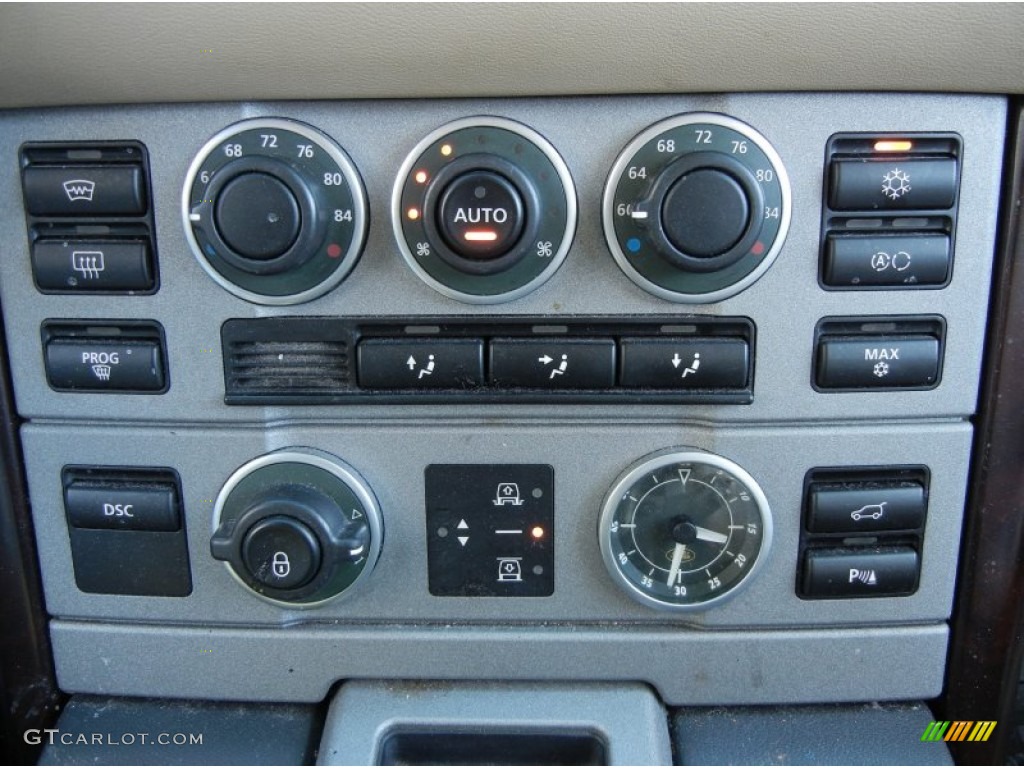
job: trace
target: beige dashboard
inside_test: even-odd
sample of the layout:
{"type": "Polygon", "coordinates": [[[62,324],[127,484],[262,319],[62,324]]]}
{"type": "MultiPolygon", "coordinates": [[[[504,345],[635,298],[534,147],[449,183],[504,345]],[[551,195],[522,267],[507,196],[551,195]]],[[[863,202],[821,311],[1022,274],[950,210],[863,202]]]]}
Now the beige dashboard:
{"type": "Polygon", "coordinates": [[[83,104],[268,99],[319,99],[830,90],[1019,93],[1024,85],[1024,6],[1013,4],[546,4],[476,3],[434,4],[45,4],[3,5],[0,12],[0,108],[83,104]]]}

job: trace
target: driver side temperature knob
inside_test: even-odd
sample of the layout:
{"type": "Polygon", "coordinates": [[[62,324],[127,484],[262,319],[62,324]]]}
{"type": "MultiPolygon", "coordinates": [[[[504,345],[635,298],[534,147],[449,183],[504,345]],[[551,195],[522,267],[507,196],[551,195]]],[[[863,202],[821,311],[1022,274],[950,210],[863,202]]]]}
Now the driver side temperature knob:
{"type": "Polygon", "coordinates": [[[380,551],[382,527],[378,506],[368,487],[354,471],[332,456],[308,449],[293,449],[266,455],[247,464],[233,474],[217,498],[211,552],[214,557],[225,562],[230,572],[249,589],[272,602],[301,607],[319,604],[346,591],[370,573],[380,551]]]}
{"type": "Polygon", "coordinates": [[[187,238],[200,264],[215,281],[234,294],[255,303],[281,305],[305,302],[326,292],[342,281],[357,261],[365,238],[367,222],[365,195],[359,175],[345,152],[327,136],[307,125],[284,119],[255,119],[235,124],[215,136],[203,147],[189,171],[183,193],[182,208],[187,238]]]}

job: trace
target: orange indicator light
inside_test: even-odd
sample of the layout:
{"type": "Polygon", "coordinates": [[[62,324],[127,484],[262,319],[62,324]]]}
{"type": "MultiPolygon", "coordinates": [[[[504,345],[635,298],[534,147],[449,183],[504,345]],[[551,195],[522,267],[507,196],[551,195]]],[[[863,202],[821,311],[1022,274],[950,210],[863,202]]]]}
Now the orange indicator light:
{"type": "Polygon", "coordinates": [[[452,145],[448,144],[443,144],[440,150],[442,155],[447,157],[451,155],[453,151],[452,145]]]}
{"type": "Polygon", "coordinates": [[[906,152],[911,150],[913,146],[912,142],[908,140],[881,140],[874,143],[874,150],[877,152],[906,152]]]}
{"type": "Polygon", "coordinates": [[[545,532],[541,526],[536,526],[532,528],[531,532],[532,538],[539,539],[543,537],[545,532]]]}
{"type": "Polygon", "coordinates": [[[415,181],[420,184],[422,184],[426,182],[428,178],[428,174],[424,171],[420,170],[415,175],[415,181]]]}
{"type": "Polygon", "coordinates": [[[465,232],[463,236],[466,241],[477,242],[492,242],[498,240],[498,234],[493,231],[471,230],[465,232]]]}
{"type": "Polygon", "coordinates": [[[410,220],[417,220],[419,217],[419,211],[416,207],[408,209],[407,215],[410,220]]]}

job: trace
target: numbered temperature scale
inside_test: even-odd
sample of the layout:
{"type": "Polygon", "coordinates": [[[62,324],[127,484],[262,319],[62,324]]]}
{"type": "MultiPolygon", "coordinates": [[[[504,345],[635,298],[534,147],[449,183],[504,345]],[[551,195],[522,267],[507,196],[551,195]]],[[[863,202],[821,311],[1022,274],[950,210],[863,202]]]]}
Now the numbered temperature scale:
{"type": "Polygon", "coordinates": [[[667,119],[647,129],[626,146],[614,165],[605,188],[603,207],[604,229],[609,248],[622,269],[638,285],[661,298],[684,303],[710,303],[735,295],[763,276],[779,253],[790,222],[791,196],[788,178],[780,157],[765,138],[749,126],[720,114],[694,113],[667,119]]]}
{"type": "Polygon", "coordinates": [[[357,170],[342,148],[313,127],[287,119],[261,118],[238,123],[216,134],[200,151],[189,170],[183,190],[182,211],[187,239],[202,268],[229,292],[254,303],[278,305],[295,304],[314,299],[338,285],[353,268],[361,252],[367,229],[366,196],[357,170]]]}

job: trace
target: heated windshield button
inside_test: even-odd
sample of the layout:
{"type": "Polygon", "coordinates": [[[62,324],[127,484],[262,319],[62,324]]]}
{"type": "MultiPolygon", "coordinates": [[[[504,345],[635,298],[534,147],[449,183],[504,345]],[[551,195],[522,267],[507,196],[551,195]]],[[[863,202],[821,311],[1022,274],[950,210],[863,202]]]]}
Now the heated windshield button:
{"type": "Polygon", "coordinates": [[[33,216],[63,216],[88,217],[125,215],[132,216],[145,214],[147,209],[143,169],[137,165],[113,165],[109,166],[30,166],[23,171],[23,186],[26,208],[33,216]]]}

